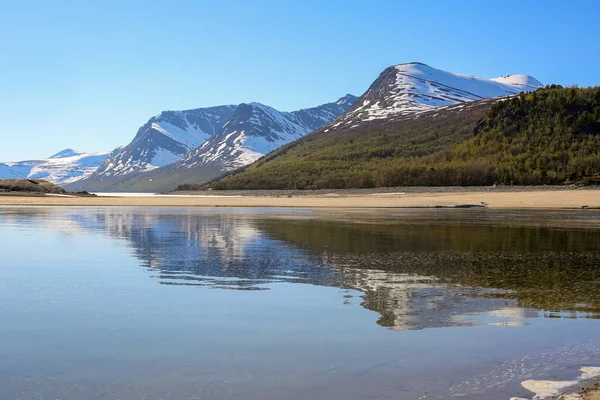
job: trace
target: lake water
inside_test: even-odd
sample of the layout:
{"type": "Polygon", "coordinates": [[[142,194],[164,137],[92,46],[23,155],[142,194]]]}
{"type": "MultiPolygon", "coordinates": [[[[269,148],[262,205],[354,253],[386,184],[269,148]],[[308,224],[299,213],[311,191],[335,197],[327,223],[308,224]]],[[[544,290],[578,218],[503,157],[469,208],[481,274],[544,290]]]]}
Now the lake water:
{"type": "Polygon", "coordinates": [[[137,208],[36,208],[0,207],[0,399],[25,400],[248,399],[252,400],[385,399],[507,399],[512,396],[533,396],[519,385],[525,379],[574,379],[580,366],[600,366],[600,213],[587,210],[568,212],[501,212],[486,210],[361,211],[333,212],[298,210],[137,208]]]}

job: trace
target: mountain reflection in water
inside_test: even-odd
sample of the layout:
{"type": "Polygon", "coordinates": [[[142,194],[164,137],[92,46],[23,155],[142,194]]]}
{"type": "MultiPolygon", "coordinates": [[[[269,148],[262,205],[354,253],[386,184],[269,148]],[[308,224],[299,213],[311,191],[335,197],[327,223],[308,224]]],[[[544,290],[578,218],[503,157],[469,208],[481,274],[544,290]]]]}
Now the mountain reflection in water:
{"type": "Polygon", "coordinates": [[[598,216],[590,212],[538,213],[525,214],[467,210],[458,212],[441,210],[403,214],[374,213],[348,221],[348,217],[307,212],[230,210],[159,209],[149,210],[119,209],[13,209],[0,210],[0,220],[38,221],[64,233],[101,233],[123,241],[159,283],[167,285],[184,285],[212,289],[247,290],[267,290],[274,284],[284,282],[344,288],[339,302],[360,305],[379,314],[378,324],[391,329],[402,330],[486,324],[520,326],[530,317],[573,318],[597,318],[600,314],[600,230],[596,225],[598,216]],[[564,226],[559,222],[563,219],[572,223],[564,226]]]}

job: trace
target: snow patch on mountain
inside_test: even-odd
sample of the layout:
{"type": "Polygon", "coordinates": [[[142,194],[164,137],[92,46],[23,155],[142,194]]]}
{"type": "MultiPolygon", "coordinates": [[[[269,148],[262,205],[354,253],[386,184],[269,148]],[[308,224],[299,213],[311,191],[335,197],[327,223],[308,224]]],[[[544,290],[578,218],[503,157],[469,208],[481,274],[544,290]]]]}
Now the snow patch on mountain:
{"type": "Polygon", "coordinates": [[[59,185],[68,184],[87,177],[92,174],[101,163],[108,157],[109,153],[90,153],[80,152],[70,149],[66,149],[45,159],[14,162],[8,162],[0,163],[0,179],[43,179],[59,185]]]}
{"type": "Polygon", "coordinates": [[[213,133],[204,132],[197,126],[186,124],[184,128],[176,126],[164,121],[160,122],[151,122],[151,128],[171,139],[175,141],[183,144],[189,148],[194,148],[206,141],[213,133]]]}
{"type": "Polygon", "coordinates": [[[496,78],[492,78],[491,80],[497,82],[509,85],[517,89],[521,89],[521,91],[528,91],[537,89],[544,86],[541,82],[531,76],[527,75],[519,74],[513,75],[508,75],[496,78]]]}
{"type": "Polygon", "coordinates": [[[188,152],[204,143],[211,137],[222,131],[223,126],[229,119],[237,107],[231,105],[221,106],[181,111],[165,111],[152,118],[138,130],[137,134],[131,143],[110,156],[92,175],[89,179],[103,179],[107,177],[117,177],[152,170],[176,162],[188,152]]]}
{"type": "Polygon", "coordinates": [[[178,170],[206,165],[217,165],[224,170],[232,170],[251,163],[266,154],[276,149],[328,124],[346,111],[355,102],[356,96],[346,95],[335,102],[324,104],[320,106],[291,112],[283,112],[266,105],[259,103],[240,104],[230,120],[225,124],[221,133],[211,138],[201,146],[185,155],[182,159],[168,168],[178,170]]]}
{"type": "Polygon", "coordinates": [[[348,112],[333,125],[334,128],[338,126],[348,127],[365,122],[401,116],[413,115],[427,111],[437,107],[441,107],[488,98],[514,95],[524,91],[534,90],[543,86],[538,80],[527,75],[510,75],[492,79],[488,79],[442,71],[421,63],[408,63],[387,68],[348,112]]]}

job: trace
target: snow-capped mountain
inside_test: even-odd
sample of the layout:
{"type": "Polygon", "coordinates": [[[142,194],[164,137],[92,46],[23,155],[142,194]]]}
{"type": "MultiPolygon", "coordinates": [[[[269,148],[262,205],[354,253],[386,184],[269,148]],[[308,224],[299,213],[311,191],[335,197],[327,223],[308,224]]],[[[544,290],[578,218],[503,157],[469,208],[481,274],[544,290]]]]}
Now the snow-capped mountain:
{"type": "Polygon", "coordinates": [[[335,102],[324,104],[316,107],[290,112],[300,123],[311,128],[313,130],[317,129],[333,121],[341,115],[357,101],[358,97],[350,94],[346,94],[335,102]]]}
{"type": "Polygon", "coordinates": [[[195,183],[204,182],[232,169],[251,163],[263,155],[328,124],[344,113],[358,97],[347,95],[334,102],[292,112],[283,112],[259,103],[243,103],[237,106],[222,106],[196,110],[164,112],[150,120],[140,128],[134,140],[127,146],[114,152],[93,174],[67,187],[71,190],[108,191],[140,191],[163,190],[176,186],[182,181],[195,183]]]}
{"type": "Polygon", "coordinates": [[[221,106],[181,111],[166,111],[152,118],[140,128],[131,143],[106,159],[93,175],[93,178],[101,179],[107,177],[116,177],[138,172],[148,171],[175,162],[191,150],[197,147],[214,135],[220,132],[224,123],[230,119],[236,107],[232,105],[221,106]]]}
{"type": "Polygon", "coordinates": [[[43,179],[59,185],[71,183],[88,176],[94,172],[97,168],[109,155],[109,153],[88,153],[80,152],[70,149],[66,149],[46,159],[15,162],[6,162],[0,163],[0,179],[16,178],[17,179],[43,179]]]}
{"type": "Polygon", "coordinates": [[[386,120],[411,116],[440,107],[488,98],[515,95],[523,91],[531,91],[543,86],[541,82],[528,75],[509,75],[496,78],[488,79],[452,73],[433,68],[425,64],[415,62],[411,63],[395,65],[384,70],[363,95],[348,111],[329,128],[334,129],[346,129],[356,127],[367,121],[386,120]]]}
{"type": "Polygon", "coordinates": [[[342,114],[356,101],[356,97],[348,94],[335,102],[324,104],[320,106],[291,112],[283,112],[259,103],[240,104],[229,121],[224,126],[222,132],[214,136],[198,148],[188,153],[179,161],[167,167],[173,170],[183,169],[201,166],[214,165],[220,167],[223,171],[232,170],[251,163],[266,154],[309,133],[322,127],[334,120],[342,114]]]}

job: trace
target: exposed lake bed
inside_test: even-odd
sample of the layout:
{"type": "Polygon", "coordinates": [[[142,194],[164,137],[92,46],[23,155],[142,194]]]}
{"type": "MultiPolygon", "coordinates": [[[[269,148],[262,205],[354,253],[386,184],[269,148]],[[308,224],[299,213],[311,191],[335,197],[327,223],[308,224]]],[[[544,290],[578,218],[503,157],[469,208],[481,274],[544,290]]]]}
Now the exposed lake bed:
{"type": "Polygon", "coordinates": [[[97,196],[15,196],[10,193],[0,196],[0,206],[92,206],[96,207],[119,206],[146,207],[225,207],[260,208],[367,209],[464,208],[508,209],[514,210],[551,209],[584,209],[592,211],[600,208],[600,191],[597,186],[525,186],[514,187],[510,186],[490,187],[453,187],[397,188],[314,191],[252,191],[210,191],[174,192],[169,194],[141,193],[101,193],[97,196]]]}
{"type": "Polygon", "coordinates": [[[417,211],[331,212],[302,209],[94,208],[0,207],[0,235],[3,257],[0,285],[0,342],[0,395],[12,399],[158,399],[163,398],[328,399],[504,399],[534,396],[521,383],[530,380],[574,381],[582,374],[581,367],[600,367],[600,215],[594,210],[560,211],[426,210],[417,211]]]}

